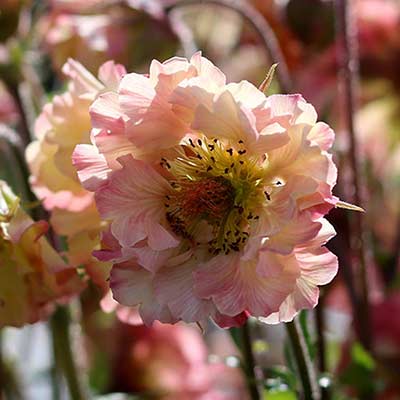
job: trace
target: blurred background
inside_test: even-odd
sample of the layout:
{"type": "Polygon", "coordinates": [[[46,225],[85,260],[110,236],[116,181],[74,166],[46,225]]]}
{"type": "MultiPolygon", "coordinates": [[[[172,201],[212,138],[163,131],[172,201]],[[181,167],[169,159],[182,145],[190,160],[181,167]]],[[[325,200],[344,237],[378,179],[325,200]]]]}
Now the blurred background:
{"type": "MultiPolygon", "coordinates": [[[[377,398],[382,399],[400,399],[400,274],[400,2],[396,0],[351,0],[350,22],[352,94],[346,93],[346,63],[340,19],[340,1],[324,0],[173,1],[163,0],[0,0],[0,179],[7,180],[26,205],[33,200],[25,183],[26,174],[14,149],[24,147],[33,137],[34,122],[43,105],[67,87],[62,67],[69,58],[75,58],[96,76],[100,65],[110,59],[124,65],[128,72],[146,72],[153,58],[164,60],[175,55],[188,56],[199,50],[224,71],[230,81],[247,80],[258,86],[273,63],[279,63],[270,93],[301,93],[317,110],[320,120],[327,122],[336,132],[334,158],[339,170],[339,180],[334,194],[349,201],[354,201],[354,175],[358,180],[358,197],[366,211],[360,227],[355,218],[335,208],[328,218],[340,234],[327,245],[341,259],[338,277],[321,291],[320,303],[316,310],[302,313],[300,317],[311,354],[321,373],[318,378],[326,398],[339,399],[377,398]],[[356,260],[361,251],[364,264],[356,260]]],[[[94,281],[71,304],[69,316],[59,310],[50,323],[42,322],[19,329],[3,328],[1,332],[1,381],[11,399],[70,399],[64,380],[60,375],[53,351],[63,336],[55,337],[49,327],[54,319],[68,319],[76,363],[91,395],[99,399],[152,398],[157,399],[248,399],[234,328],[231,333],[210,325],[204,334],[197,326],[159,324],[149,329],[140,325],[134,312],[122,321],[116,317],[113,300],[103,298],[104,292],[94,281]]],[[[266,399],[295,400],[296,381],[283,327],[252,323],[253,347],[266,399]]]]}

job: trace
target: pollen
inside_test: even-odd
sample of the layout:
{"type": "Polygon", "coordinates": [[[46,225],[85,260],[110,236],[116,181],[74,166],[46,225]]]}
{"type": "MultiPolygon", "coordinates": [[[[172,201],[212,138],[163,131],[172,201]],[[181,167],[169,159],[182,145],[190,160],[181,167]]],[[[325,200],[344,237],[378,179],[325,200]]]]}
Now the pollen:
{"type": "Polygon", "coordinates": [[[208,243],[210,253],[217,254],[221,252],[227,254],[232,251],[240,251],[248,239],[251,224],[258,220],[258,212],[267,199],[264,192],[266,161],[247,154],[243,141],[228,146],[215,138],[210,139],[203,137],[196,140],[189,139],[187,144],[182,145],[179,155],[173,160],[161,159],[161,165],[168,170],[172,177],[171,182],[171,192],[166,197],[165,203],[166,211],[166,218],[171,228],[177,235],[195,242],[196,238],[196,228],[201,221],[205,221],[212,227],[213,237],[208,243]]]}

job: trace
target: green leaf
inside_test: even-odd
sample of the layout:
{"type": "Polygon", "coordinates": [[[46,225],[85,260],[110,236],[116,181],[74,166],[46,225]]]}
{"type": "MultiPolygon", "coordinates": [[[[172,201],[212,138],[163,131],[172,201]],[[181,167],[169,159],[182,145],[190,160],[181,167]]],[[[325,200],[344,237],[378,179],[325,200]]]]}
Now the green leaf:
{"type": "Polygon", "coordinates": [[[277,390],[273,389],[275,390],[264,391],[264,396],[263,396],[265,400],[296,400],[297,398],[296,393],[292,391],[288,390],[277,390]]]}
{"type": "Polygon", "coordinates": [[[355,343],[352,347],[351,352],[352,358],[355,363],[363,367],[368,370],[373,370],[375,367],[375,362],[371,356],[363,347],[360,343],[355,343]]]}

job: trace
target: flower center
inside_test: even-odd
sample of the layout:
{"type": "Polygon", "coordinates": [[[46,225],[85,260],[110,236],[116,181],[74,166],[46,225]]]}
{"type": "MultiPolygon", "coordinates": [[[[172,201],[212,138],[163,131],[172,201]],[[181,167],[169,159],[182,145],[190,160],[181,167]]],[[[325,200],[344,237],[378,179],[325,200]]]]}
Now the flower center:
{"type": "Polygon", "coordinates": [[[248,231],[251,223],[259,218],[257,213],[265,200],[265,196],[263,190],[266,165],[257,157],[248,156],[241,140],[236,146],[228,147],[216,139],[201,138],[195,142],[190,138],[187,145],[183,145],[177,157],[172,161],[162,158],[161,165],[168,169],[173,177],[171,181],[172,191],[166,197],[166,217],[173,231],[182,237],[196,241],[197,229],[201,221],[205,221],[211,226],[213,238],[208,242],[210,252],[217,254],[221,252],[227,254],[231,251],[239,251],[243,246],[249,235],[248,231]]]}

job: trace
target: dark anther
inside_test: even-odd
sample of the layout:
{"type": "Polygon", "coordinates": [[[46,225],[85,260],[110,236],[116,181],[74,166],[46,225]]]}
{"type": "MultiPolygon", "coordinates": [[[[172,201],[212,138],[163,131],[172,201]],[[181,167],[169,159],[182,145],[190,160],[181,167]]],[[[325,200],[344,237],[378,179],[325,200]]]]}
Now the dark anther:
{"type": "Polygon", "coordinates": [[[196,147],[195,146],[191,138],[189,138],[189,142],[192,147],[196,147]]]}
{"type": "Polygon", "coordinates": [[[209,149],[212,151],[214,150],[215,146],[212,144],[208,144],[209,149]]]}
{"type": "Polygon", "coordinates": [[[226,175],[229,171],[229,169],[227,168],[225,168],[224,172],[226,175]]]}
{"type": "Polygon", "coordinates": [[[242,166],[244,163],[244,161],[240,160],[239,162],[242,166]]]}
{"type": "Polygon", "coordinates": [[[227,150],[226,150],[232,157],[233,154],[233,149],[231,148],[227,150]]]}
{"type": "Polygon", "coordinates": [[[241,214],[245,211],[244,210],[243,207],[239,206],[241,207],[238,207],[238,213],[241,214]]]}
{"type": "Polygon", "coordinates": [[[266,199],[270,201],[271,199],[270,194],[268,192],[264,191],[265,197],[268,198],[266,199]]]}
{"type": "Polygon", "coordinates": [[[210,166],[207,167],[207,172],[211,171],[212,169],[212,167],[210,166]]]}
{"type": "Polygon", "coordinates": [[[215,138],[213,139],[214,143],[217,143],[219,141],[217,140],[219,139],[215,138]]]}
{"type": "Polygon", "coordinates": [[[233,162],[230,166],[230,168],[233,168],[234,167],[234,163],[233,162]]]}
{"type": "Polygon", "coordinates": [[[215,158],[212,156],[210,158],[215,164],[215,158]]]}
{"type": "Polygon", "coordinates": [[[197,154],[196,157],[201,160],[202,158],[203,157],[199,154],[197,154]]]}
{"type": "Polygon", "coordinates": [[[239,150],[238,153],[240,155],[242,155],[246,153],[246,150],[239,150]]]}
{"type": "Polygon", "coordinates": [[[202,146],[202,142],[199,138],[197,141],[197,142],[199,146],[202,146]]]}
{"type": "Polygon", "coordinates": [[[244,143],[243,140],[239,140],[238,142],[239,144],[243,144],[244,143]]]}
{"type": "Polygon", "coordinates": [[[255,216],[254,219],[257,220],[259,219],[259,216],[255,216]]]}

